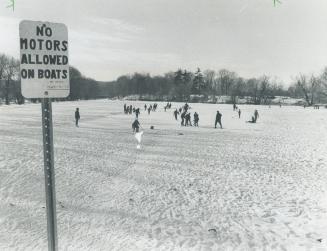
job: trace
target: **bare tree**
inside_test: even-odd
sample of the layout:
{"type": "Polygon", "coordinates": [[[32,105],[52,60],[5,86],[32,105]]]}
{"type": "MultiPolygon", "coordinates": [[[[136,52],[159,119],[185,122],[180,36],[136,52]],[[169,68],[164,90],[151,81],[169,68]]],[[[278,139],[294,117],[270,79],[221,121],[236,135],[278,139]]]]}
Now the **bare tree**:
{"type": "Polygon", "coordinates": [[[263,99],[263,103],[266,104],[268,96],[267,96],[269,89],[270,85],[269,81],[269,77],[265,75],[263,75],[259,80],[260,84],[259,91],[259,96],[256,104],[261,104],[263,99]]]}
{"type": "Polygon", "coordinates": [[[203,76],[204,74],[204,80],[206,83],[207,88],[208,86],[208,91],[211,92],[211,93],[213,97],[213,101],[216,102],[216,97],[218,85],[217,87],[218,80],[217,82],[216,77],[216,72],[213,70],[205,70],[203,76]]]}
{"type": "Polygon", "coordinates": [[[310,106],[314,104],[314,99],[316,92],[317,88],[319,85],[319,79],[313,75],[309,78],[306,76],[302,74],[300,74],[297,78],[297,85],[300,89],[308,105],[310,106]]]}
{"type": "Polygon", "coordinates": [[[8,62],[7,66],[4,70],[5,86],[4,91],[5,97],[5,101],[6,105],[9,105],[10,101],[10,91],[14,89],[14,81],[18,81],[19,77],[19,61],[12,57],[10,58],[8,58],[8,62]]]}

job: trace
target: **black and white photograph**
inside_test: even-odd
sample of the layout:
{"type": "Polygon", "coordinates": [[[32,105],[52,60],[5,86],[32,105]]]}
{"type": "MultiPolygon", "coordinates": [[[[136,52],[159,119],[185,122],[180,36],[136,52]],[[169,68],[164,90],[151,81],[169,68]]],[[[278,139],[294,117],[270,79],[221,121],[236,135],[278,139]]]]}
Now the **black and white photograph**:
{"type": "Polygon", "coordinates": [[[0,251],[244,251],[327,251],[327,0],[162,0],[0,0],[0,251]]]}

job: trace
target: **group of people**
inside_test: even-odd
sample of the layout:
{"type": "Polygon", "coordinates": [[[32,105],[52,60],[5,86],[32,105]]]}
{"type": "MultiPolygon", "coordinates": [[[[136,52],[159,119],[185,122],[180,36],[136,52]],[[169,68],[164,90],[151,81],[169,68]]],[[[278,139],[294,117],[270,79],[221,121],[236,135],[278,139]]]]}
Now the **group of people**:
{"type": "MultiPolygon", "coordinates": [[[[186,104],[178,109],[176,108],[173,114],[176,120],[178,120],[178,116],[180,113],[181,121],[181,126],[192,126],[191,115],[189,111],[190,107],[187,102],[186,104]]],[[[124,114],[130,114],[135,113],[136,117],[132,125],[133,132],[139,132],[140,124],[138,119],[140,112],[140,108],[133,107],[132,105],[128,105],[124,104],[124,114]]],[[[222,114],[217,110],[215,121],[215,128],[217,128],[218,123],[222,130],[222,114]]],[[[147,104],[143,105],[146,112],[147,110],[149,115],[151,111],[156,111],[157,107],[158,107],[157,103],[148,105],[147,104]]],[[[259,113],[257,109],[255,109],[254,113],[250,121],[246,121],[249,123],[256,123],[259,117],[259,113]]],[[[193,126],[199,127],[199,114],[196,112],[194,112],[193,117],[193,126]]],[[[75,123],[76,127],[79,127],[78,122],[79,124],[80,116],[79,108],[76,108],[75,113],[75,123]]],[[[237,111],[239,118],[241,117],[241,110],[234,104],[232,109],[237,111]]],[[[165,112],[167,108],[171,108],[171,103],[167,103],[165,107],[165,112]]]]}
{"type": "Polygon", "coordinates": [[[257,110],[255,108],[254,114],[249,122],[248,120],[247,122],[252,123],[256,123],[258,118],[259,118],[259,114],[257,110]]]}
{"type": "Polygon", "coordinates": [[[151,111],[154,111],[155,112],[157,108],[158,104],[157,106],[157,103],[152,104],[154,105],[150,104],[149,107],[146,103],[144,106],[145,111],[147,111],[150,116],[151,111]]]}
{"type": "Polygon", "coordinates": [[[166,110],[171,108],[172,105],[169,101],[164,108],[164,109],[166,113],[166,110]]]}
{"type": "MultiPolygon", "coordinates": [[[[176,110],[173,112],[175,119],[176,120],[178,120],[178,116],[180,113],[181,119],[181,126],[192,126],[191,115],[191,114],[189,111],[190,107],[187,102],[186,104],[178,109],[174,109],[176,110]]],[[[199,127],[198,126],[199,120],[199,115],[196,111],[193,116],[193,126],[199,127]]]]}

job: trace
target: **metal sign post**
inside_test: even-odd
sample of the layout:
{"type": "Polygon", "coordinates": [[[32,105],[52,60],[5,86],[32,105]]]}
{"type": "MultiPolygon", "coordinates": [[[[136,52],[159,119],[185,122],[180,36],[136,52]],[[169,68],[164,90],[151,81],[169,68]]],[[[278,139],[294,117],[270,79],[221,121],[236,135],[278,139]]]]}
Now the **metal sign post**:
{"type": "Polygon", "coordinates": [[[65,24],[56,23],[22,20],[19,27],[20,39],[20,63],[21,89],[22,95],[26,98],[42,98],[42,123],[44,156],[44,166],[47,216],[48,247],[49,251],[58,251],[56,207],[55,184],[54,161],[53,131],[52,124],[52,115],[51,98],[63,98],[68,96],[70,91],[68,53],[68,30],[65,24]]]}
{"type": "Polygon", "coordinates": [[[48,251],[58,251],[57,229],[56,208],[55,183],[54,162],[54,156],[52,119],[52,110],[51,99],[45,97],[42,101],[42,125],[43,137],[44,159],[45,187],[46,193],[47,224],[48,234],[48,251]]]}

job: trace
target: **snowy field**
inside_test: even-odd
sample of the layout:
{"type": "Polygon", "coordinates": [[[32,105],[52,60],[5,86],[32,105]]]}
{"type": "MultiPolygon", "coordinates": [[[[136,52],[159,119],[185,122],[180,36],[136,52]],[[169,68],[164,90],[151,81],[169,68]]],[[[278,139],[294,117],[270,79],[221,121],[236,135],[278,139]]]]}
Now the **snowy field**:
{"type": "MultiPolygon", "coordinates": [[[[231,105],[191,104],[191,112],[197,111],[200,115],[199,128],[181,126],[173,118],[173,110],[181,103],[173,103],[172,109],[164,113],[163,104],[159,103],[158,111],[149,115],[142,110],[140,120],[144,133],[141,149],[136,149],[137,142],[132,133],[131,124],[134,116],[123,114],[123,102],[117,101],[100,100],[92,101],[53,103],[58,230],[59,250],[327,250],[327,109],[315,110],[311,108],[289,107],[240,106],[242,117],[238,118],[231,105]],[[222,120],[224,129],[214,129],[213,125],[217,108],[223,115],[222,120]],[[76,107],[80,107],[81,119],[79,129],[74,126],[74,112],[76,107]],[[257,124],[244,123],[252,117],[254,109],[258,109],[260,116],[257,124]],[[149,129],[152,124],[155,130],[149,129]]],[[[0,250],[47,250],[46,220],[40,104],[27,104],[22,106],[0,106],[0,250]]],[[[125,102],[143,107],[144,102],[125,102]]]]}

